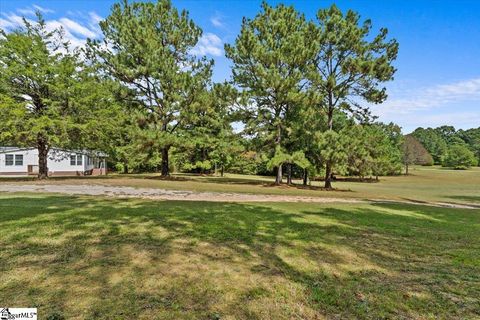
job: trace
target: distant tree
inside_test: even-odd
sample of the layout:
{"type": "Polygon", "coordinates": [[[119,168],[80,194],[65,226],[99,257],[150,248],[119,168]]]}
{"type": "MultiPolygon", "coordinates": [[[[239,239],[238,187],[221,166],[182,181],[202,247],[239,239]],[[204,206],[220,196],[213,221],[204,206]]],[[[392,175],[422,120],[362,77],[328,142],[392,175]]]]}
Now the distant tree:
{"type": "Polygon", "coordinates": [[[318,162],[324,164],[328,162],[332,164],[331,173],[342,174],[346,174],[348,169],[349,157],[349,150],[351,153],[351,148],[353,145],[348,135],[347,136],[343,130],[338,133],[332,130],[327,130],[326,132],[317,132],[315,139],[319,151],[318,156],[319,157],[318,162]]]}
{"type": "MultiPolygon", "coordinates": [[[[304,95],[302,91],[302,83],[305,72],[305,67],[312,54],[311,50],[313,43],[306,32],[308,25],[303,15],[299,14],[293,7],[280,4],[274,8],[264,2],[262,6],[262,11],[253,19],[243,19],[240,33],[237,38],[234,45],[225,45],[226,56],[232,60],[233,66],[233,79],[243,91],[249,99],[248,107],[245,111],[246,132],[261,138],[265,146],[269,146],[272,157],[279,156],[279,152],[285,153],[285,136],[290,130],[291,113],[294,109],[299,107],[304,95]]],[[[282,180],[282,162],[278,162],[276,184],[280,184],[282,180]]]]}
{"type": "Polygon", "coordinates": [[[480,165],[480,127],[478,128],[474,128],[466,130],[458,130],[457,132],[457,136],[463,140],[468,146],[468,147],[475,155],[477,160],[477,164],[480,165]]]}
{"type": "Polygon", "coordinates": [[[447,142],[443,134],[441,134],[438,130],[430,128],[425,129],[420,127],[415,130],[411,135],[415,137],[428,151],[432,156],[435,164],[441,164],[443,158],[447,152],[447,147],[448,149],[447,142]]]}
{"type": "Polygon", "coordinates": [[[198,103],[193,104],[189,113],[186,117],[184,126],[182,126],[180,135],[183,142],[176,150],[177,154],[177,158],[183,170],[192,171],[196,171],[204,173],[218,166],[221,171],[222,177],[224,171],[238,155],[243,149],[238,140],[238,136],[233,133],[233,129],[231,125],[231,107],[236,104],[237,94],[233,87],[225,83],[223,84],[214,84],[210,90],[205,90],[199,98],[198,103]]]}
{"type": "Polygon", "coordinates": [[[117,127],[112,123],[116,118],[115,104],[108,93],[111,84],[82,62],[78,51],[72,52],[62,29],[51,30],[46,24],[40,13],[37,12],[37,21],[32,23],[23,19],[24,26],[10,33],[0,30],[0,138],[21,146],[36,147],[39,154],[39,178],[43,179],[48,176],[47,158],[52,147],[63,148],[104,148],[111,129],[117,127]]]}
{"type": "MultiPolygon", "coordinates": [[[[317,44],[315,57],[312,64],[312,69],[308,76],[314,98],[310,101],[327,117],[327,128],[332,131],[334,111],[338,109],[348,112],[361,119],[368,118],[370,114],[369,109],[358,104],[361,99],[371,103],[381,103],[387,98],[386,89],[381,87],[382,83],[393,79],[395,68],[391,65],[397,56],[398,44],[395,40],[387,40],[388,30],[382,27],[377,35],[371,35],[371,21],[367,20],[360,24],[360,15],[350,10],[343,14],[337,6],[333,5],[329,9],[320,10],[317,14],[318,23],[313,35],[316,46],[317,44]]],[[[325,188],[331,188],[331,175],[334,164],[329,161],[325,162],[325,188]]]]}
{"type": "Polygon", "coordinates": [[[393,123],[386,124],[382,123],[376,123],[367,127],[369,131],[368,137],[370,153],[373,159],[372,168],[372,174],[376,176],[377,180],[379,175],[393,175],[401,173],[402,161],[402,152],[403,136],[401,132],[401,128],[393,123]]]}
{"type": "Polygon", "coordinates": [[[410,135],[406,135],[404,138],[403,147],[403,163],[405,167],[405,174],[408,175],[409,173],[409,166],[413,164],[426,165],[430,165],[433,163],[433,159],[426,149],[423,146],[414,136],[410,135]]]}
{"type": "Polygon", "coordinates": [[[453,143],[454,142],[458,142],[458,140],[456,140],[456,131],[454,127],[452,126],[444,125],[434,129],[434,130],[447,144],[448,145],[453,143]]]}
{"type": "Polygon", "coordinates": [[[138,119],[141,148],[150,160],[161,157],[161,176],[169,175],[169,149],[178,143],[178,129],[183,125],[191,107],[205,88],[210,79],[212,62],[205,59],[198,59],[191,54],[191,50],[197,43],[203,31],[190,19],[186,11],[179,12],[174,8],[169,0],[160,0],[156,2],[139,2],[129,3],[125,1],[113,5],[110,15],[100,23],[103,34],[103,41],[89,41],[89,56],[97,59],[104,68],[104,72],[112,77],[132,93],[124,97],[141,111],[138,119]]]}
{"type": "Polygon", "coordinates": [[[401,153],[401,145],[403,141],[400,128],[393,124],[374,123],[366,125],[356,125],[342,130],[344,135],[349,136],[350,146],[347,152],[349,156],[348,159],[348,174],[353,175],[358,175],[361,179],[368,175],[373,175],[377,178],[381,175],[387,175],[398,174],[401,169],[402,158],[401,153]]]}
{"type": "Polygon", "coordinates": [[[469,150],[467,146],[462,144],[454,144],[450,146],[442,164],[442,166],[446,167],[450,167],[456,169],[467,169],[477,164],[475,156],[473,152],[469,150]]]}

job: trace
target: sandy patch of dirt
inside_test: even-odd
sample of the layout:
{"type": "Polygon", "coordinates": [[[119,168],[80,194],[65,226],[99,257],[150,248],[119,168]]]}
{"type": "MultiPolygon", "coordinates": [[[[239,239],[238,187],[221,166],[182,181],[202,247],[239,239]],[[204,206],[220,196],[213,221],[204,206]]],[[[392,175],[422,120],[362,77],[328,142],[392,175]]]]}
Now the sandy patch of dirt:
{"type": "Polygon", "coordinates": [[[398,200],[376,199],[370,199],[366,200],[349,198],[321,197],[296,196],[286,195],[272,195],[237,193],[203,192],[174,190],[151,188],[138,188],[123,186],[89,185],[88,184],[68,185],[41,184],[37,185],[29,184],[9,184],[7,185],[0,185],[0,192],[12,192],[55,193],[59,194],[76,195],[102,196],[113,197],[138,198],[157,200],[207,201],[216,202],[299,202],[322,203],[401,203],[441,207],[452,208],[477,209],[480,207],[473,205],[437,202],[425,202],[398,200]]]}
{"type": "Polygon", "coordinates": [[[171,190],[152,188],[141,188],[94,185],[60,185],[46,184],[38,185],[24,184],[14,185],[10,184],[8,185],[0,185],[0,192],[23,192],[46,193],[58,193],[72,195],[79,195],[102,196],[120,197],[139,198],[161,200],[176,200],[199,201],[226,202],[305,202],[328,203],[334,202],[349,203],[363,203],[364,201],[357,199],[327,198],[321,197],[290,196],[284,195],[266,195],[252,194],[232,193],[202,192],[171,190]]]}

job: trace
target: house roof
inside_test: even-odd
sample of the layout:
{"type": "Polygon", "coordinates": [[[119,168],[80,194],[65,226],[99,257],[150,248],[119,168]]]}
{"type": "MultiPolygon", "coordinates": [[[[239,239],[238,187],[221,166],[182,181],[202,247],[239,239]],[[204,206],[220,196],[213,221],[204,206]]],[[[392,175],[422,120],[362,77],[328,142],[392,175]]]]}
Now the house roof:
{"type": "Polygon", "coordinates": [[[10,152],[15,151],[24,150],[33,149],[31,148],[23,148],[7,146],[0,146],[0,153],[10,152]]]}
{"type": "MultiPolygon", "coordinates": [[[[54,150],[59,152],[72,153],[87,155],[91,156],[91,155],[99,157],[107,157],[109,156],[105,153],[101,151],[87,150],[70,150],[58,148],[51,148],[51,150],[54,150]]],[[[4,146],[0,146],[0,154],[10,152],[24,151],[29,150],[35,149],[37,148],[29,147],[20,147],[4,146]]]]}

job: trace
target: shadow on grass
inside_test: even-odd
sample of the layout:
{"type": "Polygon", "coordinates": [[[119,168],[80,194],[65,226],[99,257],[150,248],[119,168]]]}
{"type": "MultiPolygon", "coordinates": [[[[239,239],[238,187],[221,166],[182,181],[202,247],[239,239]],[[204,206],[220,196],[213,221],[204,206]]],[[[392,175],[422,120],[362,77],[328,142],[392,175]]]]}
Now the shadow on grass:
{"type": "Polygon", "coordinates": [[[187,202],[168,202],[47,196],[42,198],[17,197],[0,199],[0,247],[4,248],[0,254],[0,301],[8,301],[15,305],[28,304],[59,311],[67,318],[123,319],[132,316],[156,316],[163,319],[188,318],[216,318],[226,316],[245,319],[276,318],[333,316],[343,318],[411,318],[435,315],[448,318],[469,317],[479,311],[474,297],[478,297],[480,276],[478,226],[480,222],[479,212],[445,209],[399,204],[378,204],[367,206],[323,206],[299,204],[277,205],[187,202]],[[301,288],[299,296],[289,293],[276,293],[292,286],[301,288]]]}
{"type": "Polygon", "coordinates": [[[449,196],[449,198],[457,200],[459,200],[476,203],[480,203],[480,195],[478,196],[474,196],[456,195],[451,195],[453,196],[449,196]]]}

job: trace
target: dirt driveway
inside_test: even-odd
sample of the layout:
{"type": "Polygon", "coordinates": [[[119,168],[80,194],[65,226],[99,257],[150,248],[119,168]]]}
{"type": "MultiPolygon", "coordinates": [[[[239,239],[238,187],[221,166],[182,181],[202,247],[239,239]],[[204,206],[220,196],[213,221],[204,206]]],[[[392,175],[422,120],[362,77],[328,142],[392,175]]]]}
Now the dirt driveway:
{"type": "Polygon", "coordinates": [[[271,195],[239,193],[201,192],[160,189],[154,188],[136,188],[123,186],[90,185],[86,184],[70,185],[40,184],[0,184],[0,192],[14,193],[13,192],[51,193],[73,195],[103,196],[112,197],[137,198],[160,200],[206,201],[217,202],[298,202],[321,203],[401,203],[452,208],[476,209],[480,208],[475,205],[440,202],[421,202],[381,199],[370,199],[366,200],[349,198],[321,197],[294,196],[286,195],[271,195]]]}
{"type": "Polygon", "coordinates": [[[106,196],[117,197],[142,198],[148,199],[169,200],[203,201],[222,202],[305,202],[328,203],[336,202],[341,203],[361,203],[365,201],[355,199],[329,198],[319,197],[290,196],[278,195],[267,195],[234,193],[201,192],[146,188],[137,188],[121,186],[85,185],[81,184],[77,185],[63,185],[45,184],[39,185],[25,184],[7,185],[0,185],[0,192],[23,192],[46,193],[56,193],[72,195],[106,196]]]}

